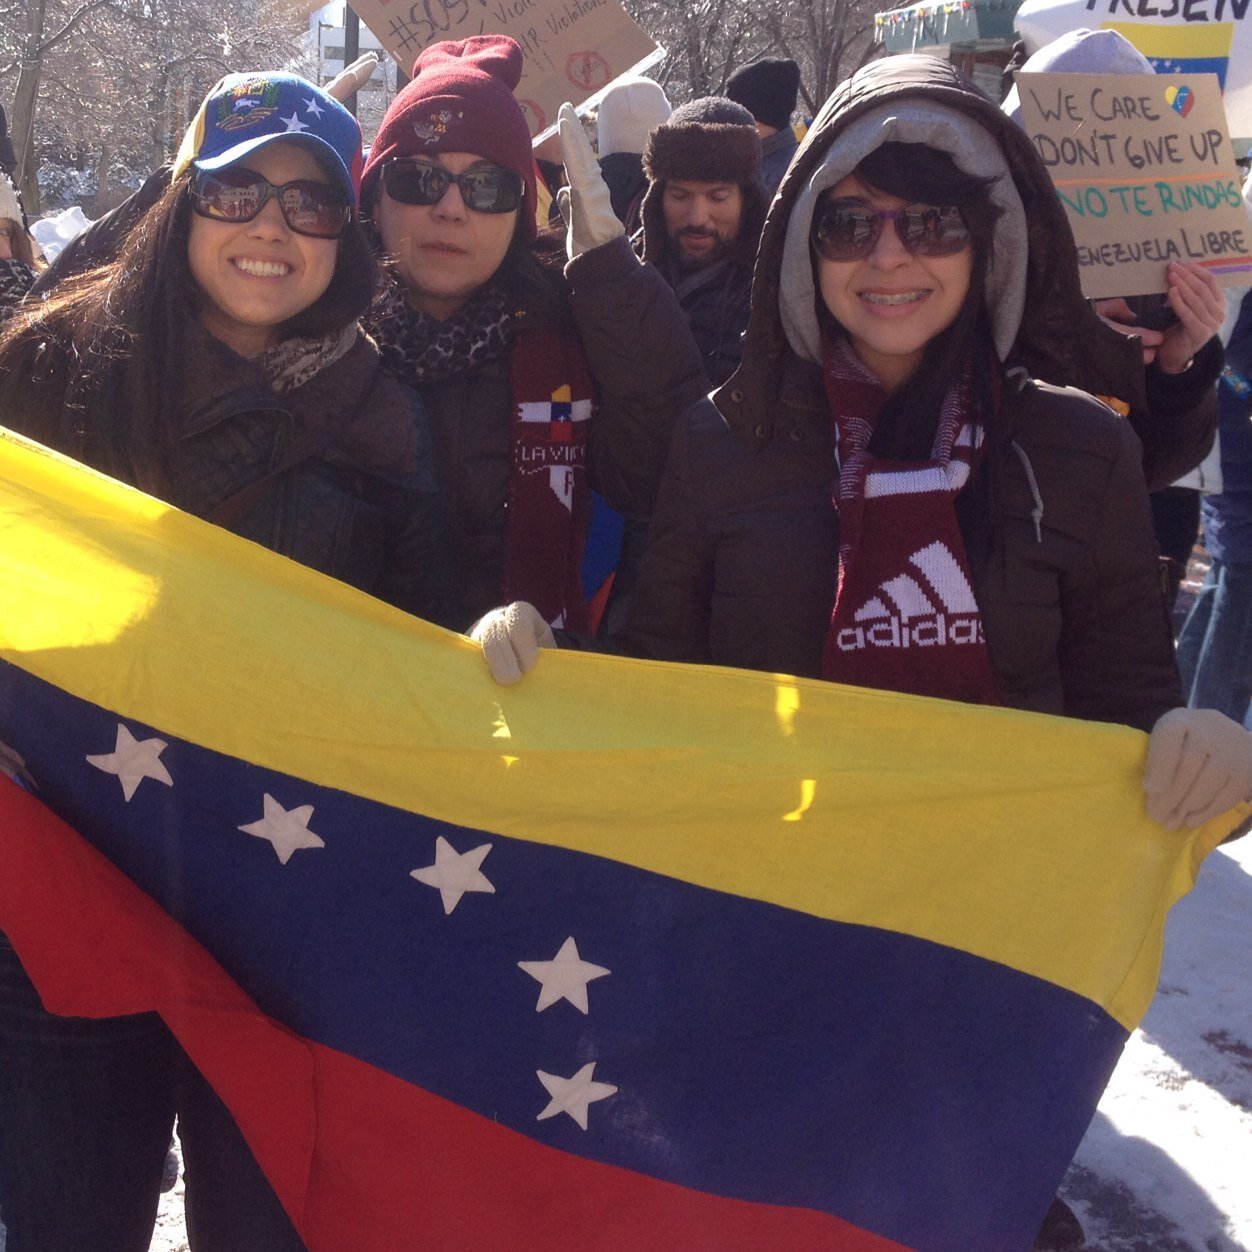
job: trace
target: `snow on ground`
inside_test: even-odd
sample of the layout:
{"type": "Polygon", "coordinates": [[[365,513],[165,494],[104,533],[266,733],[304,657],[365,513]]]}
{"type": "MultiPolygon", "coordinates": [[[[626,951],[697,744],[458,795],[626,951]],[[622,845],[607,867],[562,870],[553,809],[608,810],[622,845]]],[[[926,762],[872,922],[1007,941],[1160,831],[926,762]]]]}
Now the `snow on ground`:
{"type": "Polygon", "coordinates": [[[1132,1036],[1061,1190],[1085,1224],[1091,1252],[1248,1252],[1252,1247],[1252,839],[1251,835],[1217,851],[1205,863],[1195,890],[1175,907],[1168,921],[1164,961],[1157,996],[1139,1030],[1132,1036]]]}
{"type": "MultiPolygon", "coordinates": [[[[1132,1036],[1061,1190],[1086,1227],[1088,1252],[1252,1252],[1252,835],[1214,853],[1206,862],[1195,891],[1176,906],[1169,919],[1164,963],[1158,994],[1139,1031],[1132,1036]]],[[[189,1252],[182,1213],[183,1181],[163,1197],[150,1252],[189,1252]]]]}

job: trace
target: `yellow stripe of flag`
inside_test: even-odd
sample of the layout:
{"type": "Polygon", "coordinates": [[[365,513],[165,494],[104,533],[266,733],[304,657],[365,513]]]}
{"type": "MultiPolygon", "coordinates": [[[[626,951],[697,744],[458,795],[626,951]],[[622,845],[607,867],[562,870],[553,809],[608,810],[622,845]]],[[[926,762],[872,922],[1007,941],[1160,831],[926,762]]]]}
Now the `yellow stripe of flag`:
{"type": "Polygon", "coordinates": [[[1201,856],[1233,825],[1233,816],[1191,836],[1170,835],[1144,818],[1139,788],[1146,738],[1132,730],[751,673],[569,653],[544,655],[536,672],[513,690],[494,686],[475,645],[8,435],[0,451],[0,656],[84,699],[218,752],[446,821],[610,858],[688,882],[834,919],[897,930],[993,959],[1085,995],[1132,1028],[1154,992],[1165,910],[1192,885],[1201,856]]]}
{"type": "Polygon", "coordinates": [[[1151,58],[1205,59],[1229,57],[1233,45],[1234,23],[1200,22],[1177,24],[1142,22],[1125,23],[1105,21],[1102,28],[1115,31],[1128,40],[1145,56],[1151,58]]]}

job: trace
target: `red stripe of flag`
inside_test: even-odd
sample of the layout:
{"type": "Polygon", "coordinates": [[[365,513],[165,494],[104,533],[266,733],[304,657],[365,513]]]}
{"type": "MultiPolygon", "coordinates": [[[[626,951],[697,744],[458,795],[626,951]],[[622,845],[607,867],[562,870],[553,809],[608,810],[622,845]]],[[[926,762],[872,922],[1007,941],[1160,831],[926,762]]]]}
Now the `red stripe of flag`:
{"type": "Polygon", "coordinates": [[[806,1252],[900,1252],[903,1246],[816,1211],[765,1205],[709,1195],[549,1148],[340,1052],[308,1041],[264,1015],[203,948],[116,868],[30,795],[0,777],[0,922],[52,1012],[95,1017],[156,1009],[227,1104],[311,1252],[397,1252],[406,1248],[485,1252],[806,1252]]]}

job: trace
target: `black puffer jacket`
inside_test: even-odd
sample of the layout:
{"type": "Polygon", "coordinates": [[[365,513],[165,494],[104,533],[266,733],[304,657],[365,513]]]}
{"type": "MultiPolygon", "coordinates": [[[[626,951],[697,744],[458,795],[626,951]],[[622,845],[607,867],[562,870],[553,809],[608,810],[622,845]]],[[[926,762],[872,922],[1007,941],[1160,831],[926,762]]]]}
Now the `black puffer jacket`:
{"type": "Polygon", "coordinates": [[[1023,135],[947,64],[930,57],[897,57],[873,64],[840,88],[815,121],[770,210],[761,245],[743,365],[729,383],[687,413],[678,433],[632,605],[627,646],[645,655],[819,676],[838,569],[838,515],[832,500],[837,473],[820,366],[800,359],[788,343],[778,305],[787,220],[798,196],[850,118],[903,90],[959,108],[998,138],[1028,211],[1029,239],[1025,314],[1004,382],[1003,407],[981,466],[957,499],[957,511],[994,671],[1005,702],[1015,707],[1150,727],[1161,713],[1181,702],[1172,644],[1155,569],[1155,552],[1138,440],[1128,424],[1090,396],[1030,381],[1025,364],[1084,378],[1091,388],[1111,395],[1142,387],[1142,365],[1135,347],[1098,320],[1081,295],[1072,237],[1044,170],[1023,135]]]}
{"type": "MultiPolygon", "coordinates": [[[[447,550],[446,518],[436,487],[433,452],[425,420],[415,395],[380,371],[377,349],[362,333],[348,351],[307,382],[282,396],[273,393],[257,367],[193,324],[188,331],[186,366],[177,403],[178,436],[166,498],[182,509],[211,520],[218,509],[252,482],[264,480],[257,495],[238,497],[244,508],[225,524],[245,538],[378,596],[406,611],[456,629],[467,624],[454,594],[447,550]],[[293,439],[312,429],[334,432],[309,457],[276,474],[293,439]]],[[[89,411],[76,420],[64,406],[67,379],[60,375],[18,386],[5,379],[0,423],[116,476],[127,478],[105,422],[89,411]]]]}

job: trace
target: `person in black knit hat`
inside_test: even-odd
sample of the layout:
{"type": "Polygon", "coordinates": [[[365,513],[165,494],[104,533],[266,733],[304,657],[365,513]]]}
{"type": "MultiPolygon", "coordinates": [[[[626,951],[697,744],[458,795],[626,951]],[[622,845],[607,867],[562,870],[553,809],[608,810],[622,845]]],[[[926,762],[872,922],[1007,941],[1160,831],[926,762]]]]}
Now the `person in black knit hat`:
{"type": "Polygon", "coordinates": [[[725,95],[746,108],[754,116],[763,146],[762,177],[770,197],[776,191],[798,145],[790,120],[796,107],[800,76],[799,66],[794,60],[783,58],[762,58],[735,71],[727,81],[725,95]]]}

